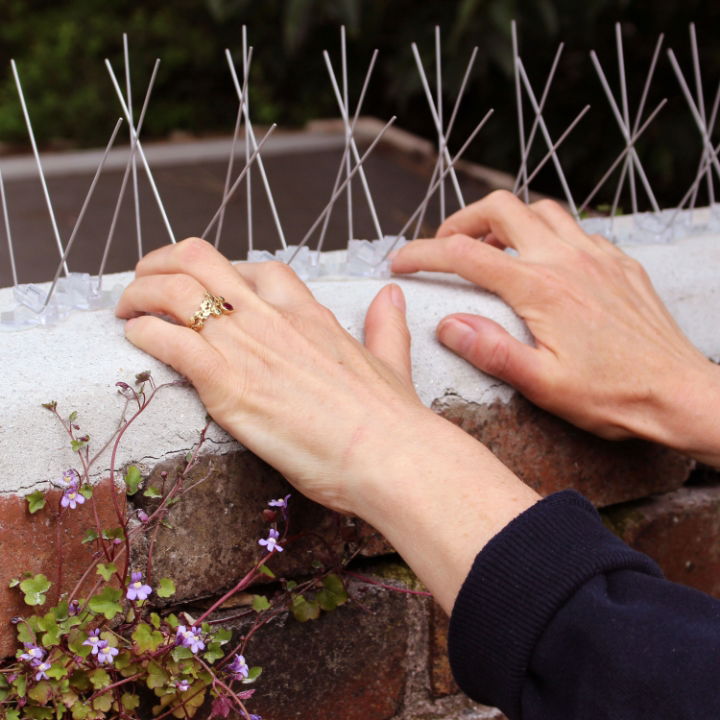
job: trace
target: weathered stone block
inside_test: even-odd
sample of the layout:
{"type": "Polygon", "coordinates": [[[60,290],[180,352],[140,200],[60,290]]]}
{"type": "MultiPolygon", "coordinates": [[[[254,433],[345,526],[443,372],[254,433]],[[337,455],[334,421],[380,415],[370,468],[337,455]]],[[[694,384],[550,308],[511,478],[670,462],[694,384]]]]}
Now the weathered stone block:
{"type": "Polygon", "coordinates": [[[526,483],[543,495],[567,488],[574,488],[599,507],[678,488],[685,482],[695,462],[665,447],[642,441],[607,441],[581,430],[541,409],[517,394],[507,403],[497,402],[487,405],[468,402],[456,395],[447,395],[432,404],[435,410],[482,442],[526,483]]]}
{"type": "MultiPolygon", "coordinates": [[[[388,551],[388,546],[372,528],[358,520],[329,511],[305,498],[291,487],[278,472],[248,451],[239,450],[221,455],[203,455],[184,481],[187,488],[204,478],[203,482],[188,491],[180,502],[170,508],[167,517],[170,527],[159,526],[153,545],[152,564],[154,577],[171,577],[179,589],[173,601],[201,598],[218,594],[221,590],[231,587],[251,569],[262,556],[263,548],[258,545],[258,539],[267,536],[267,524],[261,515],[269,500],[291,493],[289,541],[284,552],[276,554],[272,561],[273,570],[280,576],[290,577],[314,572],[316,566],[335,567],[346,553],[365,547],[365,553],[381,554],[388,551]]],[[[184,465],[183,460],[172,460],[157,464],[144,484],[162,488],[161,472],[168,472],[164,493],[170,492],[178,468],[184,465]]],[[[151,532],[140,537],[133,550],[135,567],[143,567],[147,559],[151,532]]],[[[138,493],[133,502],[149,511],[160,501],[149,500],[138,493]]]]}
{"type": "Polygon", "coordinates": [[[434,697],[443,697],[457,693],[459,689],[453,677],[448,656],[448,636],[449,618],[437,603],[432,603],[429,621],[430,638],[429,647],[429,663],[431,692],[434,697]]]}
{"type": "Polygon", "coordinates": [[[385,720],[394,717],[400,710],[406,683],[406,660],[409,638],[408,611],[415,598],[369,585],[352,582],[349,587],[352,601],[329,613],[323,613],[318,620],[301,623],[288,615],[283,615],[260,630],[248,646],[246,657],[251,665],[262,665],[263,673],[257,684],[257,693],[249,703],[253,712],[275,720],[314,720],[320,718],[351,720],[385,720]]]}
{"type": "MultiPolygon", "coordinates": [[[[62,514],[62,524],[56,522],[62,490],[52,490],[46,493],[47,506],[33,516],[29,513],[26,500],[20,496],[0,496],[0,554],[2,571],[0,575],[0,658],[13,654],[16,646],[14,626],[8,622],[13,616],[30,614],[33,609],[24,604],[21,592],[8,587],[9,581],[27,571],[33,574],[44,573],[53,584],[48,595],[48,601],[55,603],[61,593],[71,591],[92,560],[91,546],[81,544],[85,530],[95,526],[92,500],[62,514]],[[58,584],[58,570],[62,571],[62,585],[58,584]],[[62,568],[58,564],[58,558],[62,558],[62,568]]],[[[95,485],[93,498],[101,527],[109,528],[118,526],[111,493],[116,492],[120,508],[124,507],[125,493],[112,487],[108,480],[95,485]]],[[[91,574],[79,591],[86,593],[92,589],[98,576],[91,574]]]]}
{"type": "Polygon", "coordinates": [[[626,542],[636,549],[650,556],[658,563],[669,580],[690,586],[720,598],[720,484],[712,486],[685,487],[667,494],[613,508],[608,508],[603,514],[611,528],[626,542]]]}

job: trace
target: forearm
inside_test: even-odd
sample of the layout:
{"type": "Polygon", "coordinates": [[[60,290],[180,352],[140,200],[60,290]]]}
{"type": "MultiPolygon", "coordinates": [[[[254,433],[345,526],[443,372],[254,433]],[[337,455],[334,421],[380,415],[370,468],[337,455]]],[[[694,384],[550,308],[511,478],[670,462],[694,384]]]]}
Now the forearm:
{"type": "Polygon", "coordinates": [[[413,424],[412,438],[402,438],[402,432],[397,433],[382,455],[383,462],[369,469],[363,482],[359,483],[354,505],[355,512],[384,535],[433,594],[438,603],[449,613],[459,590],[477,554],[487,542],[513,519],[541,498],[515,476],[482,445],[451,423],[428,412],[422,421],[413,424]]]}
{"type": "Polygon", "coordinates": [[[648,407],[631,414],[632,419],[628,423],[634,435],[665,445],[714,467],[720,467],[720,367],[712,362],[701,359],[697,363],[662,380],[662,390],[649,400],[648,407]]]}

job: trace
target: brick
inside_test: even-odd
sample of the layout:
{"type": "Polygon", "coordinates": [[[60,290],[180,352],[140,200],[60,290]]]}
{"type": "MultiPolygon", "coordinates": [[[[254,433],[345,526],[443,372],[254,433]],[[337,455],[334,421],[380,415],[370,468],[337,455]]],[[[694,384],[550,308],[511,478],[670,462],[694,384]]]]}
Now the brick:
{"type": "Polygon", "coordinates": [[[567,488],[575,488],[598,507],[640,498],[650,494],[674,490],[685,482],[695,462],[664,447],[640,440],[608,441],[581,430],[535,406],[517,394],[508,403],[495,402],[489,405],[470,403],[457,396],[447,396],[432,405],[435,410],[482,442],[525,482],[543,495],[567,488]]]}
{"type": "Polygon", "coordinates": [[[429,663],[431,694],[436,698],[456,694],[459,690],[451,671],[448,655],[448,636],[449,618],[437,603],[432,602],[430,617],[429,663]]]}
{"type": "MultiPolygon", "coordinates": [[[[62,491],[53,489],[46,494],[47,506],[33,516],[28,513],[26,500],[19,496],[0,496],[0,553],[2,569],[0,580],[0,659],[15,652],[15,627],[8,622],[12,617],[32,614],[33,609],[24,604],[21,593],[16,589],[7,588],[9,581],[27,571],[33,574],[44,573],[53,583],[47,602],[56,603],[59,592],[70,592],[91,561],[91,552],[88,545],[82,545],[81,540],[86,530],[96,526],[90,501],[64,514],[59,536],[55,519],[62,491]],[[58,540],[63,552],[62,585],[58,587],[57,557],[58,540]]],[[[118,523],[110,493],[116,492],[120,506],[124,507],[125,493],[119,489],[114,490],[110,482],[106,480],[94,486],[94,498],[100,523],[103,528],[117,527],[118,523]]],[[[82,587],[80,592],[88,592],[97,579],[93,574],[82,587]]]]}
{"type": "MultiPolygon", "coordinates": [[[[153,577],[172,577],[178,589],[173,602],[213,596],[236,583],[260,558],[262,549],[257,544],[258,538],[267,536],[267,525],[261,515],[269,500],[290,493],[291,542],[287,544],[287,551],[273,557],[272,567],[277,574],[289,577],[315,572],[313,564],[319,562],[329,567],[335,566],[344,553],[364,547],[364,554],[385,554],[392,550],[372,528],[358,520],[342,516],[308,500],[290,486],[279,473],[250,452],[242,450],[220,455],[204,454],[185,480],[187,487],[205,477],[203,482],[187,492],[181,501],[170,508],[167,519],[172,528],[159,527],[153,549],[153,577]]],[[[144,484],[161,488],[160,472],[168,471],[165,492],[169,491],[177,469],[184,464],[179,460],[171,460],[156,465],[144,484]]],[[[134,566],[143,568],[148,555],[148,537],[141,537],[133,548],[134,566]]],[[[139,492],[133,499],[136,506],[151,511],[159,501],[147,499],[139,492]]]]}
{"type": "Polygon", "coordinates": [[[604,516],[610,526],[625,542],[656,560],[669,580],[693,587],[716,597],[720,597],[720,484],[707,486],[688,486],[667,494],[605,510],[604,516]]]}
{"type": "Polygon", "coordinates": [[[249,664],[263,666],[263,673],[256,686],[258,692],[247,705],[250,711],[275,720],[316,720],[320,718],[351,720],[384,720],[395,717],[401,708],[406,682],[406,655],[408,651],[409,631],[408,613],[417,599],[377,587],[353,582],[349,584],[350,595],[354,600],[329,613],[323,613],[318,620],[301,623],[288,615],[283,615],[259,630],[251,640],[245,654],[249,664]]]}

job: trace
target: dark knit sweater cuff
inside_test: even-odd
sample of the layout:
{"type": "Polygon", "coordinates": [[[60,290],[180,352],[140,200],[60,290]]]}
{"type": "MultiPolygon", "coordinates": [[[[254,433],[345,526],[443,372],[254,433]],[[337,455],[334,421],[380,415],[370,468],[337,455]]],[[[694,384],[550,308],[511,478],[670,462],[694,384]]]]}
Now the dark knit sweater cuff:
{"type": "Polygon", "coordinates": [[[498,707],[511,718],[520,718],[522,687],[535,645],[550,621],[579,587],[597,574],[620,569],[631,569],[657,576],[662,575],[655,563],[645,556],[631,549],[604,527],[598,514],[590,503],[574,491],[567,490],[548,496],[516,518],[488,543],[477,556],[456,600],[451,617],[449,635],[449,651],[451,666],[458,684],[465,693],[477,701],[498,707]]]}

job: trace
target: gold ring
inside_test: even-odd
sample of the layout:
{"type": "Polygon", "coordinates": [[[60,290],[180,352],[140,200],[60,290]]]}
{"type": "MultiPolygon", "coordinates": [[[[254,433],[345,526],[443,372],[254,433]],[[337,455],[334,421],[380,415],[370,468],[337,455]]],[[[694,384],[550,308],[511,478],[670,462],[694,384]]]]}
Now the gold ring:
{"type": "Polygon", "coordinates": [[[191,317],[188,323],[188,327],[199,332],[203,327],[205,322],[209,317],[214,316],[218,317],[224,314],[228,314],[234,311],[234,307],[221,296],[215,296],[206,291],[199,308],[191,317]]]}

